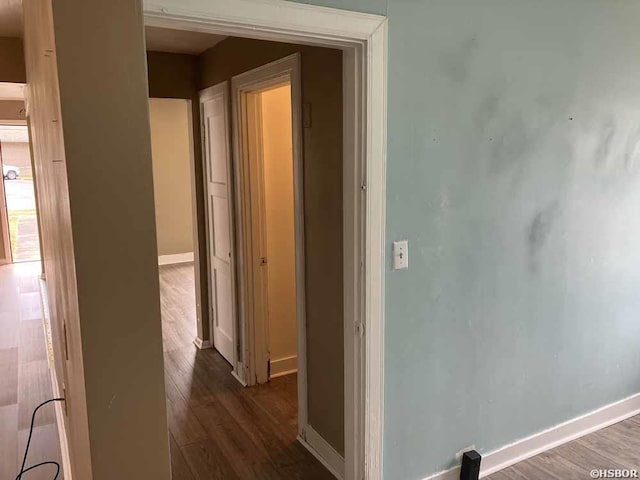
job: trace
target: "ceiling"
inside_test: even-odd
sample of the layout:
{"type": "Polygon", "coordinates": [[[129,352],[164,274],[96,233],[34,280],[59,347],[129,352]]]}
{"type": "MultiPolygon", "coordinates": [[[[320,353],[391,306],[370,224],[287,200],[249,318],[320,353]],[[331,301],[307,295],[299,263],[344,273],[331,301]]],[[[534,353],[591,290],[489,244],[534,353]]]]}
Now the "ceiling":
{"type": "Polygon", "coordinates": [[[197,55],[214,46],[227,37],[219,35],[198,32],[194,32],[147,26],[145,27],[147,50],[172,53],[187,54],[197,55]]]}
{"type": "MultiPolygon", "coordinates": [[[[174,53],[197,55],[214,46],[227,37],[219,35],[147,26],[145,26],[147,50],[174,53]]],[[[22,0],[0,0],[0,37],[23,37],[22,0]]]]}
{"type": "Polygon", "coordinates": [[[0,0],[0,37],[22,37],[22,0],[0,0]]]}

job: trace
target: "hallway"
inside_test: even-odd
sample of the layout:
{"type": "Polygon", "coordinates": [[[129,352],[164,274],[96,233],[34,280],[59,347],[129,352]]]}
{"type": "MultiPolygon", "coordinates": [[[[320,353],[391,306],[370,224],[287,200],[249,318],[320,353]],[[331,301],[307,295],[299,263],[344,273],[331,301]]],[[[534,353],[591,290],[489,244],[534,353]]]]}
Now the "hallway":
{"type": "Polygon", "coordinates": [[[163,333],[165,352],[165,375],[173,480],[220,479],[228,480],[239,479],[280,479],[331,480],[335,478],[297,441],[297,390],[295,374],[277,378],[267,384],[245,389],[231,375],[231,366],[213,349],[199,350],[192,344],[195,337],[195,303],[193,264],[161,266],[160,275],[163,333]]]}
{"type": "MultiPolygon", "coordinates": [[[[39,261],[0,266],[0,479],[14,479],[21,464],[33,410],[38,404],[52,397],[51,379],[46,349],[39,284],[40,266],[39,261]]],[[[58,434],[53,406],[47,406],[38,411],[27,466],[50,460],[61,462],[58,434]]],[[[24,480],[52,480],[54,467],[45,466],[24,475],[24,480]]]]}

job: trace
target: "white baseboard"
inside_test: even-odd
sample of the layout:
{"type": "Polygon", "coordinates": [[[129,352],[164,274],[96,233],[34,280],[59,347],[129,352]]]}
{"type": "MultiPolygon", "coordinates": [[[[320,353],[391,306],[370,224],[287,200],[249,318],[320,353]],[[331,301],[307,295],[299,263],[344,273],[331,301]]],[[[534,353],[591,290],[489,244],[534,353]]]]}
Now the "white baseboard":
{"type": "Polygon", "coordinates": [[[196,336],[193,342],[195,346],[199,349],[207,349],[214,348],[209,340],[203,340],[196,336]]]}
{"type": "Polygon", "coordinates": [[[185,263],[194,262],[194,252],[188,252],[186,253],[175,254],[167,255],[162,255],[158,257],[158,265],[160,266],[165,265],[185,263]]]}
{"type": "MultiPolygon", "coordinates": [[[[481,466],[480,477],[484,477],[536,455],[583,436],[614,424],[640,413],[640,393],[629,397],[568,421],[485,454],[480,452],[483,456],[481,466]]],[[[455,467],[427,477],[423,480],[458,480],[460,467],[455,467]]]]}
{"type": "Polygon", "coordinates": [[[298,441],[312,454],[339,480],[343,480],[345,465],[344,458],[318,433],[309,425],[306,425],[304,429],[304,438],[298,435],[298,441]]]}
{"type": "MultiPolygon", "coordinates": [[[[45,334],[45,340],[47,345],[48,361],[52,384],[52,392],[54,398],[61,398],[64,396],[59,387],[53,354],[49,305],[46,287],[46,281],[43,274],[40,283],[40,289],[43,312],[43,323],[45,334]]],[[[55,415],[60,445],[62,465],[61,471],[65,479],[72,480],[70,456],[68,440],[66,430],[64,402],[54,402],[55,415]]]]}
{"type": "Polygon", "coordinates": [[[297,356],[296,355],[287,357],[270,361],[270,378],[275,378],[291,374],[297,372],[297,356]]]}
{"type": "Polygon", "coordinates": [[[238,373],[236,371],[232,371],[231,374],[243,387],[247,387],[247,384],[244,379],[240,377],[238,373]]]}
{"type": "MultiPolygon", "coordinates": [[[[58,402],[54,402],[55,406],[56,420],[60,444],[62,464],[61,472],[66,480],[72,480],[71,464],[68,440],[66,431],[65,416],[65,409],[64,402],[58,402]]],[[[60,392],[55,368],[51,368],[52,389],[54,398],[59,398],[63,397],[63,392],[60,392]]]]}

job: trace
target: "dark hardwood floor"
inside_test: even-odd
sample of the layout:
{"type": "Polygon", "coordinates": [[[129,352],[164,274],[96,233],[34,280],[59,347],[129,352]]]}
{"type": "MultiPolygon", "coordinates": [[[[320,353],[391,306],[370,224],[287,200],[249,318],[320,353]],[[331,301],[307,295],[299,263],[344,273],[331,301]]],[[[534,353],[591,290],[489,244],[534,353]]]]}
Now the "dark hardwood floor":
{"type": "MultiPolygon", "coordinates": [[[[0,479],[14,480],[21,465],[33,409],[40,403],[52,397],[52,388],[45,341],[39,285],[40,265],[38,261],[4,266],[0,266],[0,479]]],[[[58,434],[53,404],[39,409],[26,466],[50,460],[61,462],[58,434]]],[[[52,480],[56,467],[44,466],[23,475],[23,480],[52,480]]]]}
{"type": "Polygon", "coordinates": [[[231,376],[231,366],[213,349],[199,350],[192,344],[195,336],[195,295],[192,263],[160,267],[163,335],[165,351],[165,374],[173,476],[173,480],[218,479],[281,479],[330,480],[334,478],[297,440],[297,388],[295,375],[276,378],[267,384],[248,388],[243,387],[231,376]]]}

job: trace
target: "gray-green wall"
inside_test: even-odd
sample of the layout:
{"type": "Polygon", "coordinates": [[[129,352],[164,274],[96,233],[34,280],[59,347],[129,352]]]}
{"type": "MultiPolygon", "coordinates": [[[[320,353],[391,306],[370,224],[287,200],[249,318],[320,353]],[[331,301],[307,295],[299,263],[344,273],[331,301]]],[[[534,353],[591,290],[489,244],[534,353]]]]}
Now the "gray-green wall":
{"type": "Polygon", "coordinates": [[[345,9],[364,13],[368,13],[382,15],[386,15],[388,6],[388,0],[293,0],[294,3],[300,3],[341,9],[345,9]]]}
{"type": "Polygon", "coordinates": [[[410,239],[410,270],[386,272],[385,443],[384,460],[387,479],[418,478],[453,465],[455,452],[472,444],[485,453],[640,391],[640,216],[640,33],[637,27],[640,2],[585,0],[443,0],[423,2],[393,0],[389,2],[389,82],[387,240],[410,239]]]}
{"type": "MultiPolygon", "coordinates": [[[[640,391],[640,247],[640,123],[640,34],[637,27],[640,2],[592,0],[437,0],[423,1],[389,0],[388,168],[387,173],[387,241],[410,239],[410,270],[386,273],[385,412],[384,465],[386,479],[420,478],[453,465],[455,452],[473,443],[484,453],[640,391]]],[[[346,0],[337,6],[357,9],[363,6],[346,0]]]]}

